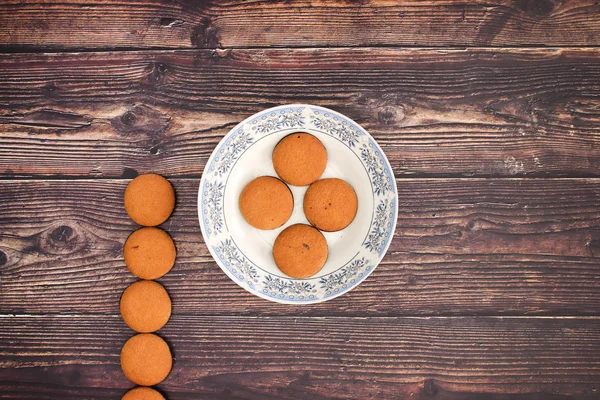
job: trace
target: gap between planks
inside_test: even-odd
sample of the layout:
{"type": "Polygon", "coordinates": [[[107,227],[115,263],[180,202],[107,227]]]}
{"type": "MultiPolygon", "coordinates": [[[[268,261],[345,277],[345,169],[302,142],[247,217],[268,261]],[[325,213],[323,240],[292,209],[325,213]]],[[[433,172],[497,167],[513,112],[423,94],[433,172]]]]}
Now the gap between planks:
{"type": "MultiPolygon", "coordinates": [[[[535,319],[554,320],[600,320],[600,315],[534,315],[530,316],[524,315],[480,315],[478,314],[421,316],[413,315],[376,315],[372,316],[358,315],[313,315],[309,316],[303,315],[282,315],[230,314],[222,313],[216,314],[173,314],[173,316],[184,318],[199,317],[197,318],[216,317],[231,319],[291,319],[295,320],[300,319],[306,320],[333,319],[347,319],[368,320],[372,319],[383,320],[403,319],[426,320],[472,319],[521,320],[531,320],[535,319]]],[[[90,317],[120,317],[120,313],[70,313],[68,314],[56,313],[32,314],[6,313],[2,313],[0,318],[21,318],[28,317],[32,318],[45,317],[67,318],[90,317]]]]}
{"type": "MultiPolygon", "coordinates": [[[[435,176],[429,175],[423,176],[416,175],[412,176],[395,176],[395,181],[439,181],[449,179],[457,181],[488,181],[492,180],[503,181],[532,181],[536,180],[553,181],[600,181],[600,177],[583,175],[579,176],[546,177],[542,175],[537,176],[517,177],[507,177],[499,175],[464,177],[460,175],[443,175],[435,176]]],[[[83,182],[87,181],[91,182],[104,181],[129,181],[134,178],[122,177],[101,177],[91,178],[88,176],[67,176],[55,175],[51,176],[35,175],[24,177],[9,177],[0,175],[0,181],[11,182],[9,181],[26,182],[45,181],[66,182],[70,182],[74,181],[83,182]]],[[[185,181],[197,181],[202,178],[202,174],[185,176],[161,174],[165,178],[170,180],[185,181]]],[[[160,171],[155,172],[160,174],[160,171]]]]}
{"type": "Polygon", "coordinates": [[[22,51],[9,51],[0,44],[0,54],[13,55],[38,55],[42,54],[51,55],[63,54],[68,55],[83,53],[89,54],[118,53],[188,53],[245,50],[254,50],[258,51],[271,50],[344,50],[367,50],[371,49],[382,50],[434,51],[442,52],[447,51],[457,52],[462,51],[482,51],[499,52],[505,50],[513,53],[519,50],[524,52],[537,51],[541,52],[548,51],[562,51],[572,49],[579,51],[595,51],[600,50],[600,46],[587,45],[549,46],[532,45],[474,46],[439,46],[405,45],[401,46],[383,45],[353,46],[329,46],[325,45],[313,46],[245,46],[198,48],[185,48],[160,47],[140,48],[112,47],[88,49],[89,48],[47,49],[28,48],[22,45],[22,51]]]}
{"type": "Polygon", "coordinates": [[[330,46],[322,44],[318,46],[310,46],[292,45],[280,46],[276,45],[270,46],[238,46],[197,48],[181,47],[116,47],[86,48],[65,48],[67,49],[51,48],[47,49],[34,47],[26,45],[20,46],[11,45],[7,46],[0,45],[0,54],[68,54],[75,53],[140,52],[175,52],[188,51],[192,52],[203,51],[251,50],[267,50],[272,49],[283,50],[287,49],[296,50],[312,50],[325,49],[330,50],[341,49],[379,49],[402,50],[402,49],[431,51],[440,50],[500,50],[504,49],[513,51],[521,49],[526,50],[565,50],[569,49],[586,50],[596,50],[600,49],[600,45],[596,46],[592,45],[557,45],[545,46],[537,45],[512,45],[490,46],[446,46],[442,45],[438,46],[434,45],[425,46],[419,45],[407,45],[371,44],[367,46],[359,45],[352,45],[344,46],[338,45],[330,46]]]}

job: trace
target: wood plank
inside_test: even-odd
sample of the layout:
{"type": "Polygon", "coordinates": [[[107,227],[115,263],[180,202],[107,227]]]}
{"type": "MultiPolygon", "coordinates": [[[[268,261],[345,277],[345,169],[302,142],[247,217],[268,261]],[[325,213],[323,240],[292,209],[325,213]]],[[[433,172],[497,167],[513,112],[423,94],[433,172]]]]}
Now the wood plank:
{"type": "MultiPolygon", "coordinates": [[[[506,399],[500,393],[522,393],[517,399],[596,399],[600,377],[600,320],[596,318],[388,318],[224,317],[183,316],[175,314],[160,333],[170,342],[175,355],[174,368],[170,375],[159,387],[171,398],[301,399],[396,398],[439,399],[506,399]]],[[[90,394],[90,388],[101,388],[96,397],[119,394],[130,386],[119,369],[119,350],[131,333],[118,316],[0,316],[0,391],[19,389],[20,398],[72,392],[78,389],[90,394]]]]}
{"type": "Polygon", "coordinates": [[[600,15],[597,2],[590,0],[559,2],[544,0],[441,1],[416,2],[407,0],[397,1],[382,0],[329,2],[321,0],[296,1],[291,4],[283,0],[269,2],[231,0],[193,2],[185,0],[109,0],[92,4],[83,0],[32,1],[6,0],[0,4],[0,50],[79,49],[259,47],[364,46],[513,46],[517,45],[570,46],[600,45],[600,15]]]}
{"type": "MultiPolygon", "coordinates": [[[[397,230],[389,251],[383,262],[367,280],[348,294],[320,305],[296,307],[274,304],[251,295],[229,280],[212,259],[203,243],[197,219],[196,202],[199,179],[172,179],[178,198],[175,212],[163,227],[173,236],[178,249],[178,260],[173,270],[161,280],[171,294],[176,312],[200,315],[227,314],[262,315],[455,315],[459,314],[516,315],[596,315],[600,306],[600,179],[398,179],[400,209],[397,230]]],[[[127,180],[53,181],[3,181],[0,193],[0,313],[114,313],[121,293],[134,278],[123,265],[121,250],[125,239],[136,227],[128,218],[122,206],[122,196],[127,180]]]]}
{"type": "Polygon", "coordinates": [[[452,50],[328,49],[294,50],[262,50],[92,53],[78,54],[28,54],[4,55],[0,60],[0,172],[6,177],[82,176],[95,178],[129,176],[136,172],[158,171],[167,176],[199,176],[210,153],[225,133],[243,119],[267,107],[284,103],[306,102],[333,108],[356,120],[374,135],[388,156],[397,176],[482,176],[600,176],[600,49],[452,50]]]}

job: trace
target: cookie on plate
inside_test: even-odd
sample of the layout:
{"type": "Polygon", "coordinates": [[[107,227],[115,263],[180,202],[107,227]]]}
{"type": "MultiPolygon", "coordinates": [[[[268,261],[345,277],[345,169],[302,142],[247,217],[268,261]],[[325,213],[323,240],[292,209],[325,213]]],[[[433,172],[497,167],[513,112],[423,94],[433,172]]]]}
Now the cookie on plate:
{"type": "Polygon", "coordinates": [[[142,386],[152,386],[161,382],[167,377],[171,370],[172,366],[172,356],[169,348],[166,342],[157,335],[148,333],[141,333],[130,338],[124,345],[121,351],[121,365],[123,372],[127,379],[136,384],[142,386]]]}
{"type": "Polygon", "coordinates": [[[125,323],[136,332],[147,333],[156,331],[163,327],[169,320],[171,313],[171,300],[167,292],[163,286],[156,282],[148,280],[141,280],[131,284],[122,294],[120,302],[120,313],[125,323]]]}
{"type": "Polygon", "coordinates": [[[176,249],[172,239],[168,234],[159,228],[151,227],[145,227],[137,230],[130,235],[126,241],[123,250],[124,260],[127,267],[134,275],[142,279],[150,280],[159,278],[167,273],[173,267],[176,256],[176,249]]]}
{"type": "Polygon", "coordinates": [[[272,159],[275,170],[279,177],[289,184],[296,186],[305,186],[310,184],[320,178],[326,168],[327,162],[327,152],[321,141],[312,135],[305,133],[294,133],[283,138],[276,146],[273,152],[272,159]]]}
{"type": "Polygon", "coordinates": [[[144,174],[136,177],[129,183],[125,191],[124,198],[124,205],[127,213],[134,222],[144,226],[155,226],[160,224],[167,220],[173,211],[175,203],[175,195],[172,185],[163,177],[156,174],[144,174]]]}
{"type": "Polygon", "coordinates": [[[307,278],[317,273],[324,265],[328,256],[328,247],[327,242],[322,233],[310,225],[302,224],[295,224],[283,230],[276,239],[273,248],[273,257],[278,268],[287,275],[294,278],[307,278]]]}
{"type": "Polygon", "coordinates": [[[292,213],[293,209],[293,196],[290,190],[284,182],[274,177],[267,176],[263,176],[255,179],[246,185],[241,194],[239,200],[239,207],[242,214],[246,221],[251,225],[256,228],[264,230],[270,230],[281,226],[288,220],[292,213]]]}
{"type": "Polygon", "coordinates": [[[303,207],[305,215],[310,223],[317,228],[321,230],[330,232],[340,230],[345,228],[352,222],[356,215],[358,207],[358,200],[355,191],[349,184],[342,180],[337,178],[329,178],[319,180],[312,184],[306,192],[303,203],[303,207]]]}

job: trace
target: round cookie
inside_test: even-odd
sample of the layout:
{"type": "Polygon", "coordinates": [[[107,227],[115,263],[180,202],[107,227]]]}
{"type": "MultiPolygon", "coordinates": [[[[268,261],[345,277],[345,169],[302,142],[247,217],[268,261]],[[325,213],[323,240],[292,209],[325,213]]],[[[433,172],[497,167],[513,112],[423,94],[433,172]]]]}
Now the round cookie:
{"type": "Polygon", "coordinates": [[[293,196],[289,188],[281,180],[274,177],[267,176],[263,176],[255,179],[246,185],[241,194],[239,200],[239,207],[242,214],[246,221],[255,228],[266,230],[274,229],[281,226],[288,220],[292,213],[293,209],[293,196]]]}
{"type": "Polygon", "coordinates": [[[320,180],[312,184],[306,192],[303,203],[303,207],[305,215],[310,223],[320,230],[332,232],[343,229],[349,225],[356,216],[358,204],[358,200],[355,191],[349,184],[342,180],[337,178],[329,178],[320,180]]]}
{"type": "Polygon", "coordinates": [[[167,292],[163,286],[156,282],[148,280],[141,280],[131,284],[123,293],[120,302],[120,313],[125,323],[132,329],[137,332],[147,333],[156,331],[163,327],[169,320],[171,313],[171,301],[167,292]]]}
{"type": "Polygon", "coordinates": [[[126,241],[123,250],[124,260],[127,267],[134,275],[142,279],[150,280],[159,278],[167,273],[173,267],[176,256],[176,248],[170,236],[165,232],[158,228],[150,227],[145,227],[137,230],[130,235],[126,241]]]}
{"type": "Polygon", "coordinates": [[[147,387],[137,387],[130,390],[123,396],[121,400],[165,400],[163,396],[157,391],[151,388],[147,387]]]}
{"type": "Polygon", "coordinates": [[[146,174],[138,176],[129,183],[125,191],[124,198],[124,206],[130,218],[135,222],[144,226],[156,226],[166,221],[173,211],[175,203],[175,193],[170,183],[162,176],[155,174],[146,174]]]}
{"type": "Polygon", "coordinates": [[[129,380],[138,385],[143,386],[152,386],[161,382],[167,377],[171,370],[172,366],[172,356],[169,348],[166,342],[161,338],[155,334],[143,333],[131,337],[124,345],[121,351],[121,366],[124,374],[129,380]]]}
{"type": "Polygon", "coordinates": [[[287,275],[294,278],[306,278],[311,276],[318,272],[322,268],[326,261],[328,256],[328,247],[327,242],[322,233],[310,225],[300,224],[295,224],[283,230],[276,239],[273,248],[273,256],[276,264],[281,271],[287,275]]]}
{"type": "Polygon", "coordinates": [[[294,133],[283,138],[276,146],[273,152],[272,159],[275,170],[279,177],[289,184],[296,186],[305,186],[310,184],[317,180],[323,173],[326,167],[327,161],[327,152],[321,141],[312,135],[305,133],[294,133]]]}

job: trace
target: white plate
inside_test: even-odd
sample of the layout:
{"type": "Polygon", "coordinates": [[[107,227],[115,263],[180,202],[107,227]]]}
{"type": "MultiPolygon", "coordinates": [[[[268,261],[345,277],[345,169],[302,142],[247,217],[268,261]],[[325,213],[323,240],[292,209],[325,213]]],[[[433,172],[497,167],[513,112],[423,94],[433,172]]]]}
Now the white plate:
{"type": "Polygon", "coordinates": [[[234,282],[255,295],[278,303],[297,304],[316,303],[328,300],[347,292],[364,280],[380,262],[388,248],[394,232],[397,218],[397,192],[394,176],[387,159],[373,138],[355,122],[339,113],[322,107],[298,104],[275,107],[258,113],[241,122],[224,137],[213,152],[204,170],[199,189],[198,208],[201,230],[208,249],[219,266],[234,282]],[[246,184],[256,177],[264,175],[277,176],[272,164],[271,157],[275,145],[285,136],[299,131],[310,133],[322,141],[328,153],[328,164],[322,178],[335,177],[346,180],[355,190],[358,197],[358,210],[356,218],[347,228],[337,232],[323,232],[328,242],[329,254],[326,264],[320,272],[308,279],[296,279],[288,277],[277,268],[272,257],[272,247],[276,237],[285,228],[296,223],[308,223],[302,209],[303,196],[308,187],[290,186],[294,197],[294,212],[286,224],[275,230],[265,231],[254,228],[245,221],[238,208],[239,195],[246,184]]]}

